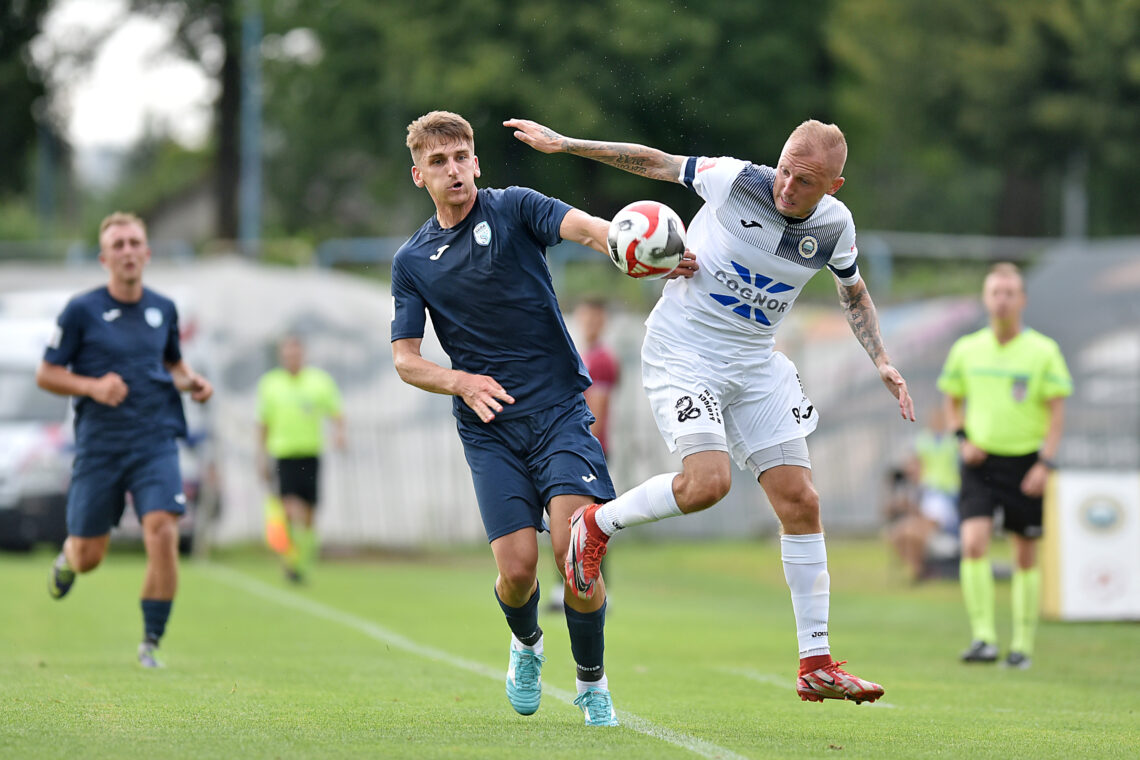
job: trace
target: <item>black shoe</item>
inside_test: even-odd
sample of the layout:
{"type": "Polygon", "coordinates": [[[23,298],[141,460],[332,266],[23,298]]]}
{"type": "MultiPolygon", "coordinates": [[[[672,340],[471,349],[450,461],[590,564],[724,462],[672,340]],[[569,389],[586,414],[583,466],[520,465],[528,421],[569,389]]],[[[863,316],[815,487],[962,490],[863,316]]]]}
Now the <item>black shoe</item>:
{"type": "Polygon", "coordinates": [[[998,650],[996,646],[980,640],[975,640],[968,649],[961,654],[961,660],[964,662],[973,662],[990,663],[995,662],[998,658],[998,650]]]}
{"type": "Polygon", "coordinates": [[[293,568],[286,567],[284,571],[285,578],[291,583],[295,585],[302,585],[305,579],[304,579],[303,575],[293,568]]]}
{"type": "Polygon", "coordinates": [[[1021,652],[1011,651],[1002,664],[1007,667],[1022,669],[1028,669],[1031,665],[1031,660],[1029,656],[1021,652]]]}
{"type": "Polygon", "coordinates": [[[68,565],[65,555],[61,552],[52,564],[48,585],[49,594],[55,599],[59,599],[66,595],[74,582],[76,574],[68,565]]]}

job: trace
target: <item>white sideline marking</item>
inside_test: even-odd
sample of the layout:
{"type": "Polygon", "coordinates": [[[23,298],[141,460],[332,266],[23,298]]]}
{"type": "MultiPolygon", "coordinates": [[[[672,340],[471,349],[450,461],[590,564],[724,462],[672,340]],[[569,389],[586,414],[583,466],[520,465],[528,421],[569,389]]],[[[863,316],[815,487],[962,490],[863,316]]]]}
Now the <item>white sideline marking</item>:
{"type": "MultiPolygon", "coordinates": [[[[373,622],[263,582],[233,569],[212,563],[207,563],[200,566],[228,585],[248,592],[256,596],[356,630],[375,640],[428,659],[442,662],[501,682],[505,677],[505,670],[456,656],[443,650],[420,644],[373,622]]],[[[748,760],[743,756],[710,742],[659,726],[628,711],[617,711],[622,726],[712,760],[748,760]]],[[[544,681],[543,693],[571,705],[577,694],[550,685],[544,681]]]]}
{"type": "MultiPolygon", "coordinates": [[[[795,690],[795,681],[787,677],[783,677],[773,674],[763,673],[748,669],[740,669],[720,668],[724,672],[743,677],[757,682],[789,689],[795,690]]],[[[870,707],[878,707],[892,709],[897,709],[896,705],[879,701],[868,703],[870,707]]]]}

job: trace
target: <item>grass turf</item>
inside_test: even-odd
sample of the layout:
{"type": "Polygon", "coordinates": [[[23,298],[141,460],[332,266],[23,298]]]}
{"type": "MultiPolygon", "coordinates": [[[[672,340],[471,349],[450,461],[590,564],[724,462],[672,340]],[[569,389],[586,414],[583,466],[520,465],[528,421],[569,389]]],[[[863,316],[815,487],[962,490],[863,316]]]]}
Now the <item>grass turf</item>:
{"type": "MultiPolygon", "coordinates": [[[[573,667],[561,614],[542,611],[547,658],[543,707],[531,718],[515,715],[502,692],[509,634],[490,590],[495,571],[487,547],[452,549],[408,557],[323,563],[307,587],[287,587],[269,556],[256,551],[226,552],[207,563],[186,562],[168,633],[159,652],[168,667],[146,672],[133,659],[142,624],[137,599],[143,566],[141,555],[115,550],[98,572],[80,578],[68,598],[54,602],[44,590],[50,554],[0,556],[0,757],[326,758],[802,758],[822,755],[852,758],[1136,758],[1140,723],[1140,627],[1134,624],[1042,623],[1032,669],[1020,671],[957,662],[968,636],[957,585],[946,581],[911,588],[894,578],[880,543],[831,541],[831,646],[852,672],[884,684],[888,693],[878,705],[801,703],[794,694],[795,630],[775,541],[647,545],[618,539],[607,561],[612,596],[607,632],[607,672],[623,728],[587,730],[572,699],[573,667]]],[[[999,631],[1008,638],[1008,584],[998,584],[999,631]]],[[[544,556],[541,583],[550,585],[553,564],[544,556]]]]}

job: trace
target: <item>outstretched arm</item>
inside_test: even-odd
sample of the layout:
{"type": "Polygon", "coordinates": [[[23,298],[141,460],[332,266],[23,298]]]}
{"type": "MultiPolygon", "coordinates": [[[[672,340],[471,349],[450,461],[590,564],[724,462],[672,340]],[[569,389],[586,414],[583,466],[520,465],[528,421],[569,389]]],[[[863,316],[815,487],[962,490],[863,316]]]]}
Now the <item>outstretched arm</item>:
{"type": "Polygon", "coordinates": [[[882,343],[876,309],[864,282],[860,278],[855,284],[849,286],[837,281],[840,302],[844,308],[847,320],[857,338],[879,370],[882,381],[899,402],[900,412],[903,418],[911,421],[915,420],[913,401],[909,395],[905,380],[896,368],[892,366],[882,343]]]}
{"type": "Polygon", "coordinates": [[[653,179],[681,183],[680,174],[686,157],[667,154],[659,150],[638,144],[626,143],[613,143],[569,138],[533,121],[521,119],[511,119],[503,122],[504,126],[515,128],[514,137],[542,153],[567,153],[595,160],[631,173],[653,179]]]}

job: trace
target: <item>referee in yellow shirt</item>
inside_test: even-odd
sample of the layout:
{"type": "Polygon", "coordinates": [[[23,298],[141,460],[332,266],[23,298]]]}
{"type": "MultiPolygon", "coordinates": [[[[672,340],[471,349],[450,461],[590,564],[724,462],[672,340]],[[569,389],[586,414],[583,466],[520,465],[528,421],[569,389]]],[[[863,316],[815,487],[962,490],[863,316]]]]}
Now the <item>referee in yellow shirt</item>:
{"type": "Polygon", "coordinates": [[[294,582],[301,582],[309,571],[317,553],[317,541],[313,526],[321,454],[323,449],[323,424],[326,417],[334,423],[334,443],[340,450],[345,447],[344,421],[339,390],[329,374],[318,368],[305,365],[304,346],[297,336],[286,336],[278,346],[279,366],[260,377],[257,390],[259,431],[258,462],[262,476],[268,484],[272,481],[268,458],[275,461],[277,490],[288,520],[291,548],[284,556],[286,576],[294,582]]]}
{"type": "Polygon", "coordinates": [[[960,502],[962,556],[960,574],[963,595],[972,630],[972,646],[961,655],[965,662],[995,662],[998,657],[992,568],[987,555],[996,508],[1002,508],[1005,530],[1012,535],[1016,563],[1012,579],[1012,639],[1005,665],[1029,668],[1038,616],[1040,573],[1036,566],[1038,540],[1042,534],[1042,497],[1063,430],[1064,400],[1073,391],[1070,374],[1056,342],[1021,323],[1027,299],[1019,270],[1013,264],[1001,263],[994,266],[984,280],[983,303],[989,317],[990,326],[955,341],[937,383],[945,395],[947,414],[959,437],[962,466],[960,502]]]}

